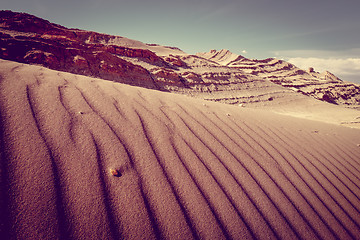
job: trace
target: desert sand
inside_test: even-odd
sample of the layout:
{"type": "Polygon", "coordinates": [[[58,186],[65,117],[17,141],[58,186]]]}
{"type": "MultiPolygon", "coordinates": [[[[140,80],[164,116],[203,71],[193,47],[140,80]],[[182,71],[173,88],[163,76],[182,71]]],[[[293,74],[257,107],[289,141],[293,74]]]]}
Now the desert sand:
{"type": "Polygon", "coordinates": [[[216,103],[174,94],[155,91],[73,74],[54,71],[41,67],[0,60],[0,180],[0,234],[2,239],[360,239],[360,130],[335,124],[307,119],[304,115],[299,118],[269,111],[216,103]]]}

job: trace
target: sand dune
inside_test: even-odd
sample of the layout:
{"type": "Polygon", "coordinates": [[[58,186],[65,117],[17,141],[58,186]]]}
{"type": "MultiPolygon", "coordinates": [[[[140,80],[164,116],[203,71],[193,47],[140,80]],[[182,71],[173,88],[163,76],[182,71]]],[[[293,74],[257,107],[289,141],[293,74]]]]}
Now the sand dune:
{"type": "Polygon", "coordinates": [[[61,72],[0,60],[0,109],[1,169],[0,235],[5,239],[186,239],[360,239],[360,130],[341,126],[276,114],[269,112],[210,102],[61,72]]]}

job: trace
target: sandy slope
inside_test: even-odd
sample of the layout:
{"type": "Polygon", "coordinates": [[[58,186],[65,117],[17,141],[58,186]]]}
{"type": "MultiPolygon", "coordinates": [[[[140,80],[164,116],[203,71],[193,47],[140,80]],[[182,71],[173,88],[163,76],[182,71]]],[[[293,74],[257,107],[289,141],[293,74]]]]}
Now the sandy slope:
{"type": "Polygon", "coordinates": [[[0,193],[0,234],[2,238],[35,239],[151,239],[155,238],[168,239],[248,239],[252,238],[265,239],[352,239],[360,238],[360,130],[266,112],[194,99],[50,70],[41,67],[31,66],[0,60],[0,137],[1,142],[0,193]]]}

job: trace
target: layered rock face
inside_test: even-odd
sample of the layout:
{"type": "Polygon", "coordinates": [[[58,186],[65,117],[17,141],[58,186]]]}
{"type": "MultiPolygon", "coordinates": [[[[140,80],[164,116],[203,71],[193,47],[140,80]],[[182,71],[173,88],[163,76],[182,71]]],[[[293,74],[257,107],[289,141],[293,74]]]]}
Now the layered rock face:
{"type": "Polygon", "coordinates": [[[352,83],[344,82],[333,74],[327,71],[323,73],[316,72],[312,67],[307,71],[302,70],[291,64],[285,61],[271,58],[263,60],[258,60],[248,59],[225,50],[217,51],[213,50],[207,53],[199,53],[198,55],[222,65],[241,71],[245,74],[265,80],[266,80],[286,88],[320,100],[335,104],[352,105],[356,106],[360,104],[360,87],[357,85],[352,83]]]}
{"type": "Polygon", "coordinates": [[[0,24],[1,28],[0,39],[0,57],[4,59],[33,64],[38,64],[52,69],[101,78],[109,80],[118,81],[128,84],[158,89],[151,76],[147,70],[138,65],[133,64],[120,58],[119,56],[138,58],[160,66],[165,65],[164,61],[151,51],[144,49],[135,49],[119,46],[98,43],[102,41],[110,40],[111,36],[80,30],[68,29],[33,16],[27,14],[15,13],[3,10],[0,14],[0,24]]]}
{"type": "Polygon", "coordinates": [[[257,104],[283,98],[287,95],[296,93],[308,96],[331,103],[344,105],[355,108],[360,105],[360,87],[356,84],[344,82],[329,72],[319,73],[313,69],[305,71],[287,62],[271,58],[263,60],[249,59],[226,50],[212,50],[207,53],[199,53],[195,55],[189,55],[176,48],[143,43],[122,37],[114,36],[76,29],[69,29],[25,13],[16,13],[9,11],[0,11],[0,58],[25,63],[41,65],[52,69],[90,76],[147,88],[180,93],[215,101],[233,104],[257,104]]]}

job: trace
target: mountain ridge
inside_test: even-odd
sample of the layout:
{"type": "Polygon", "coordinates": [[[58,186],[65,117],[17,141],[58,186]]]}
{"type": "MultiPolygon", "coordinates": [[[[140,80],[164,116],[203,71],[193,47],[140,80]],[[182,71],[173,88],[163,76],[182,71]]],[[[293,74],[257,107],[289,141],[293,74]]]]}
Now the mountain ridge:
{"type": "Polygon", "coordinates": [[[294,65],[279,59],[270,58],[262,60],[250,59],[233,53],[225,49],[217,51],[213,50],[207,53],[188,54],[177,48],[144,43],[123,37],[76,29],[70,29],[26,13],[19,13],[8,11],[0,11],[0,58],[25,63],[42,65],[51,69],[89,76],[157,90],[173,92],[199,97],[210,100],[233,104],[243,104],[255,106],[259,103],[269,102],[282,97],[277,92],[288,94],[297,93],[330,103],[353,108],[359,108],[360,102],[360,89],[359,85],[343,81],[329,72],[319,73],[312,70],[306,71],[298,68],[294,65]],[[252,99],[246,99],[250,86],[255,89],[267,89],[267,98],[263,99],[264,90],[260,94],[253,92],[252,99]]]}

